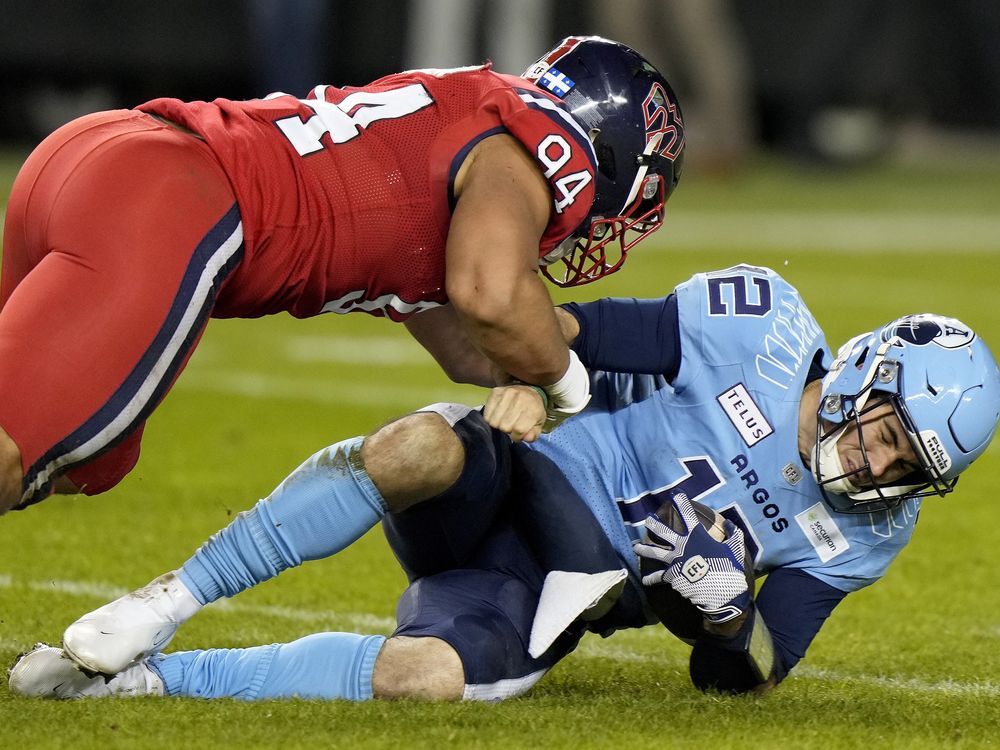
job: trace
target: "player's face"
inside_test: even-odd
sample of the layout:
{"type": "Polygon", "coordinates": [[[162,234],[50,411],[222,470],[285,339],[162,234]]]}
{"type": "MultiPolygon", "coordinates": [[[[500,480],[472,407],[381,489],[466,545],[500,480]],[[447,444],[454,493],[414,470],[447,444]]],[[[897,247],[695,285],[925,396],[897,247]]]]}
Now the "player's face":
{"type": "Polygon", "coordinates": [[[870,489],[873,485],[872,478],[880,485],[891,484],[920,469],[920,463],[903,427],[891,404],[884,402],[862,413],[860,436],[855,425],[851,425],[837,445],[844,472],[849,475],[851,483],[861,489],[870,489]]]}

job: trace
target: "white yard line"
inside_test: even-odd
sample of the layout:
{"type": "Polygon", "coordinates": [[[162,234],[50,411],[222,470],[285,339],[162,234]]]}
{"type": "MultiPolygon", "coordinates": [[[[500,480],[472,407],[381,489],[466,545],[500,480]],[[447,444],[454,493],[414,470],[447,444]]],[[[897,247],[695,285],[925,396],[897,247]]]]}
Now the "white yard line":
{"type": "Polygon", "coordinates": [[[190,367],[173,388],[180,391],[224,394],[255,398],[302,401],[325,404],[358,404],[368,406],[389,406],[412,411],[414,407],[439,402],[468,401],[467,391],[445,387],[435,388],[417,388],[405,384],[395,385],[363,384],[340,381],[332,382],[328,379],[275,376],[245,371],[210,368],[190,367]]]}
{"type": "Polygon", "coordinates": [[[287,359],[294,362],[313,363],[361,364],[369,368],[392,365],[408,365],[434,367],[435,363],[429,354],[414,339],[404,336],[347,336],[294,335],[285,340],[283,346],[287,359]]]}
{"type": "Polygon", "coordinates": [[[880,251],[946,250],[952,252],[1000,253],[1000,217],[980,214],[862,213],[818,212],[810,214],[795,212],[725,212],[684,210],[668,215],[662,242],[653,243],[642,251],[669,252],[672,248],[689,246],[702,248],[731,249],[746,247],[780,250],[815,250],[880,251]]]}
{"type": "MultiPolygon", "coordinates": [[[[307,622],[331,624],[335,622],[345,627],[389,632],[396,626],[392,618],[380,617],[367,613],[341,612],[329,610],[318,610],[281,606],[244,604],[229,600],[222,600],[209,605],[208,611],[277,618],[307,622]]],[[[0,575],[0,588],[24,587],[32,591],[44,593],[53,592],[96,599],[103,602],[110,601],[128,593],[129,589],[104,582],[64,580],[37,580],[31,581],[15,580],[11,575],[0,575]]]]}
{"type": "MultiPolygon", "coordinates": [[[[847,674],[802,664],[793,671],[793,678],[826,683],[847,682],[891,690],[945,695],[1000,698],[1000,684],[989,681],[967,683],[956,681],[930,682],[918,679],[864,674],[847,674]]],[[[393,619],[367,613],[321,610],[282,606],[242,604],[227,599],[210,605],[210,612],[243,616],[270,617],[337,626],[361,631],[390,633],[395,624],[393,619]]],[[[669,637],[661,630],[654,627],[639,631],[629,631],[618,642],[590,637],[584,639],[576,653],[578,657],[632,663],[671,663],[686,672],[686,666],[670,655],[650,654],[631,649],[620,642],[638,636],[669,637]]],[[[0,574],[0,588],[24,588],[41,593],[55,592],[107,601],[127,593],[126,588],[103,582],[63,580],[22,580],[8,574],[0,574]]],[[[0,638],[0,649],[21,650],[30,647],[35,641],[0,638]]]]}

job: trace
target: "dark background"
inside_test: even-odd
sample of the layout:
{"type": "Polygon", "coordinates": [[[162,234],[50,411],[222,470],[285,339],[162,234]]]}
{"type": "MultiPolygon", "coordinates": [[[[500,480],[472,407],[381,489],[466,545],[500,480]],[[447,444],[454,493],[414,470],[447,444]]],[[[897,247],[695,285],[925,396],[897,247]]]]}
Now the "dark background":
{"type": "MultiPolygon", "coordinates": [[[[28,147],[63,122],[85,112],[132,105],[161,95],[188,99],[251,98],[278,89],[302,95],[315,83],[358,84],[407,67],[440,65],[435,60],[407,60],[407,35],[412,31],[413,3],[405,0],[334,1],[308,0],[172,0],[166,3],[129,0],[4,0],[0,35],[0,140],[28,147]]],[[[737,123],[714,123],[739,128],[752,148],[763,146],[805,159],[862,158],[887,151],[902,132],[962,133],[991,136],[1000,129],[1000,4],[989,0],[954,0],[948,3],[925,0],[758,0],[742,2],[721,0],[710,5],[737,29],[742,47],[738,65],[746,100],[737,123]],[[849,144],[827,149],[824,139],[832,131],[849,144]]],[[[698,50],[698,39],[681,38],[669,19],[670,2],[647,1],[641,11],[667,11],[656,49],[640,50],[664,68],[686,107],[691,103],[697,120],[700,99],[698,66],[713,62],[713,49],[698,50]]],[[[545,4],[544,50],[569,33],[610,33],[599,27],[600,10],[615,12],[618,2],[551,0],[545,4]]],[[[498,31],[483,20],[469,30],[477,54],[470,64],[492,57],[491,42],[498,31]]],[[[647,24],[649,19],[623,18],[623,24],[647,24]]],[[[520,72],[531,60],[522,60],[507,72],[520,72]]]]}

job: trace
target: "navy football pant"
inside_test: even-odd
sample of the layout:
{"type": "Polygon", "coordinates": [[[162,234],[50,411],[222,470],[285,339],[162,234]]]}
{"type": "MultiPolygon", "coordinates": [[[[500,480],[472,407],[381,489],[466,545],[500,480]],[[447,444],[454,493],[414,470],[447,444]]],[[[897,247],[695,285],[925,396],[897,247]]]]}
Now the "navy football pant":
{"type": "Polygon", "coordinates": [[[398,602],[396,636],[433,636],[450,644],[460,655],[465,671],[466,699],[495,700],[517,695],[529,689],[552,666],[575,648],[584,632],[582,627],[566,632],[538,660],[528,655],[528,639],[546,573],[511,516],[517,511],[510,498],[512,465],[516,460],[509,437],[489,428],[478,411],[447,414],[466,451],[466,466],[456,483],[443,495],[382,519],[388,541],[412,583],[398,602]]]}

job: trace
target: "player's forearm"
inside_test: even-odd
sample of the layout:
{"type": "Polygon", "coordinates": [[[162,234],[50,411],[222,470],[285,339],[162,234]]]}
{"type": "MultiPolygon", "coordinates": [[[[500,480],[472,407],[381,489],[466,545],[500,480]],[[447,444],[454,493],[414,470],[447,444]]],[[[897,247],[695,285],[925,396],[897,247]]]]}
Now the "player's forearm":
{"type": "Polygon", "coordinates": [[[475,347],[452,305],[446,305],[421,312],[404,323],[410,333],[433,357],[448,377],[455,382],[472,384],[488,387],[494,386],[493,363],[475,347]]]}
{"type": "Polygon", "coordinates": [[[546,289],[534,273],[526,273],[506,284],[478,284],[451,297],[454,307],[464,322],[470,338],[484,355],[516,379],[529,383],[545,386],[556,382],[565,374],[569,363],[569,351],[546,289]]]}
{"type": "Polygon", "coordinates": [[[690,660],[690,675],[695,686],[703,690],[713,689],[732,693],[765,692],[777,685],[787,672],[775,648],[770,631],[759,612],[753,606],[738,633],[723,636],[706,634],[696,641],[690,660]]]}

